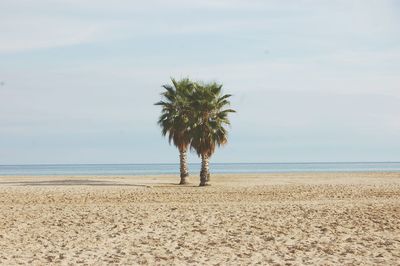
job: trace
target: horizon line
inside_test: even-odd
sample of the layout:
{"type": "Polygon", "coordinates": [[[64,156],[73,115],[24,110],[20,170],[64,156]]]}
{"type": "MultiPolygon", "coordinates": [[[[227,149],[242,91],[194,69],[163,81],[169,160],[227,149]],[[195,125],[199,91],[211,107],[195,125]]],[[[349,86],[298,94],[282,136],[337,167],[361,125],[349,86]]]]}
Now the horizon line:
{"type": "MultiPolygon", "coordinates": [[[[303,162],[226,162],[228,163],[222,162],[210,162],[211,165],[226,164],[255,164],[253,165],[262,164],[357,164],[374,163],[378,164],[391,163],[400,163],[400,161],[307,161],[303,162]]],[[[0,164],[0,166],[57,166],[80,165],[179,165],[179,162],[175,163],[39,163],[17,164],[0,164]]],[[[199,164],[200,162],[194,163],[187,163],[190,164],[199,164]]]]}

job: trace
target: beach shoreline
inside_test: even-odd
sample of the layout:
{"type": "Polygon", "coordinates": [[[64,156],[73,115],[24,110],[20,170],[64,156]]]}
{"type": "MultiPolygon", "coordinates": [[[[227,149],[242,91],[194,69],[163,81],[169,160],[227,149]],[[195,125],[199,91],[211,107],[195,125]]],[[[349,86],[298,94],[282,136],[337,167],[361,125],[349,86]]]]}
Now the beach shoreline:
{"type": "Polygon", "coordinates": [[[392,172],[370,173],[351,172],[347,173],[312,173],[224,174],[212,175],[210,187],[198,188],[199,176],[190,176],[190,185],[178,186],[179,177],[170,175],[164,176],[0,176],[0,215],[2,222],[0,229],[0,264],[12,265],[20,263],[32,265],[82,263],[91,265],[120,264],[282,264],[294,265],[303,264],[397,264],[400,257],[400,173],[392,172]]]}

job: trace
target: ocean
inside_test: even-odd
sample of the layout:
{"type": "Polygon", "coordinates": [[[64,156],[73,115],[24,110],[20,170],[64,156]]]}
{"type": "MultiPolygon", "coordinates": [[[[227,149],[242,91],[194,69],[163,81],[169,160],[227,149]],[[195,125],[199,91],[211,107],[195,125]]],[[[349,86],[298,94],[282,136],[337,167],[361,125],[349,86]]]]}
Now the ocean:
{"type": "MultiPolygon", "coordinates": [[[[23,175],[24,176],[45,176],[54,175],[52,176],[63,175],[78,176],[85,175],[100,175],[104,176],[111,175],[115,176],[144,175],[156,175],[179,174],[179,164],[54,164],[48,165],[0,165],[0,175],[15,176],[23,175]]],[[[361,162],[341,163],[333,162],[331,163],[211,163],[210,166],[211,173],[230,173],[234,174],[245,173],[285,173],[308,172],[400,172],[400,162],[361,162]]],[[[200,163],[195,164],[189,164],[189,169],[191,174],[198,175],[200,168],[200,163]]]]}

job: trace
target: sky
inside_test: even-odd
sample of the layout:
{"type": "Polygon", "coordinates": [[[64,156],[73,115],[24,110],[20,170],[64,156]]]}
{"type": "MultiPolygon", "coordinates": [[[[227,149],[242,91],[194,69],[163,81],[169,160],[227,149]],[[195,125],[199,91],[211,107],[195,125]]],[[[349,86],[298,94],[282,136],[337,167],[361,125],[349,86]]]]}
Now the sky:
{"type": "MultiPolygon", "coordinates": [[[[238,111],[232,115],[228,144],[213,155],[212,162],[321,162],[400,161],[400,0],[288,0],[284,1],[198,0],[97,1],[65,0],[1,0],[0,5],[0,164],[115,163],[179,163],[178,151],[162,137],[156,121],[160,113],[159,107],[152,104],[160,100],[161,85],[170,82],[170,77],[219,82],[224,85],[224,92],[232,94],[232,108],[238,111]]],[[[197,157],[193,152],[189,157],[190,162],[199,162],[197,157]]]]}

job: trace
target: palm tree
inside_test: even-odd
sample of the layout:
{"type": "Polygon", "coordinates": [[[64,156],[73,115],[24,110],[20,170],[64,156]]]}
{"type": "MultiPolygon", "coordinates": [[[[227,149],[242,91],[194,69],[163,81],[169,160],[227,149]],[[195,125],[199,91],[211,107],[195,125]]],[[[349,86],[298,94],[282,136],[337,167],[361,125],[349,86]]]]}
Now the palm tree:
{"type": "Polygon", "coordinates": [[[227,131],[224,125],[230,125],[228,114],[236,111],[227,108],[230,104],[229,98],[230,94],[222,95],[222,85],[215,83],[203,84],[196,84],[196,88],[190,96],[192,109],[191,117],[192,123],[191,130],[191,148],[194,149],[202,161],[201,165],[200,180],[200,186],[204,186],[209,185],[210,178],[209,167],[209,160],[216,148],[227,143],[227,131]]]}
{"type": "Polygon", "coordinates": [[[162,107],[161,114],[159,118],[158,123],[162,129],[162,135],[164,136],[168,135],[168,139],[171,144],[171,142],[178,148],[180,155],[180,184],[187,184],[189,175],[187,163],[187,151],[191,140],[190,133],[190,108],[189,95],[193,92],[194,86],[192,82],[188,79],[182,79],[178,81],[172,78],[171,79],[173,85],[163,85],[162,87],[167,90],[161,93],[163,99],[155,104],[162,107]]]}

